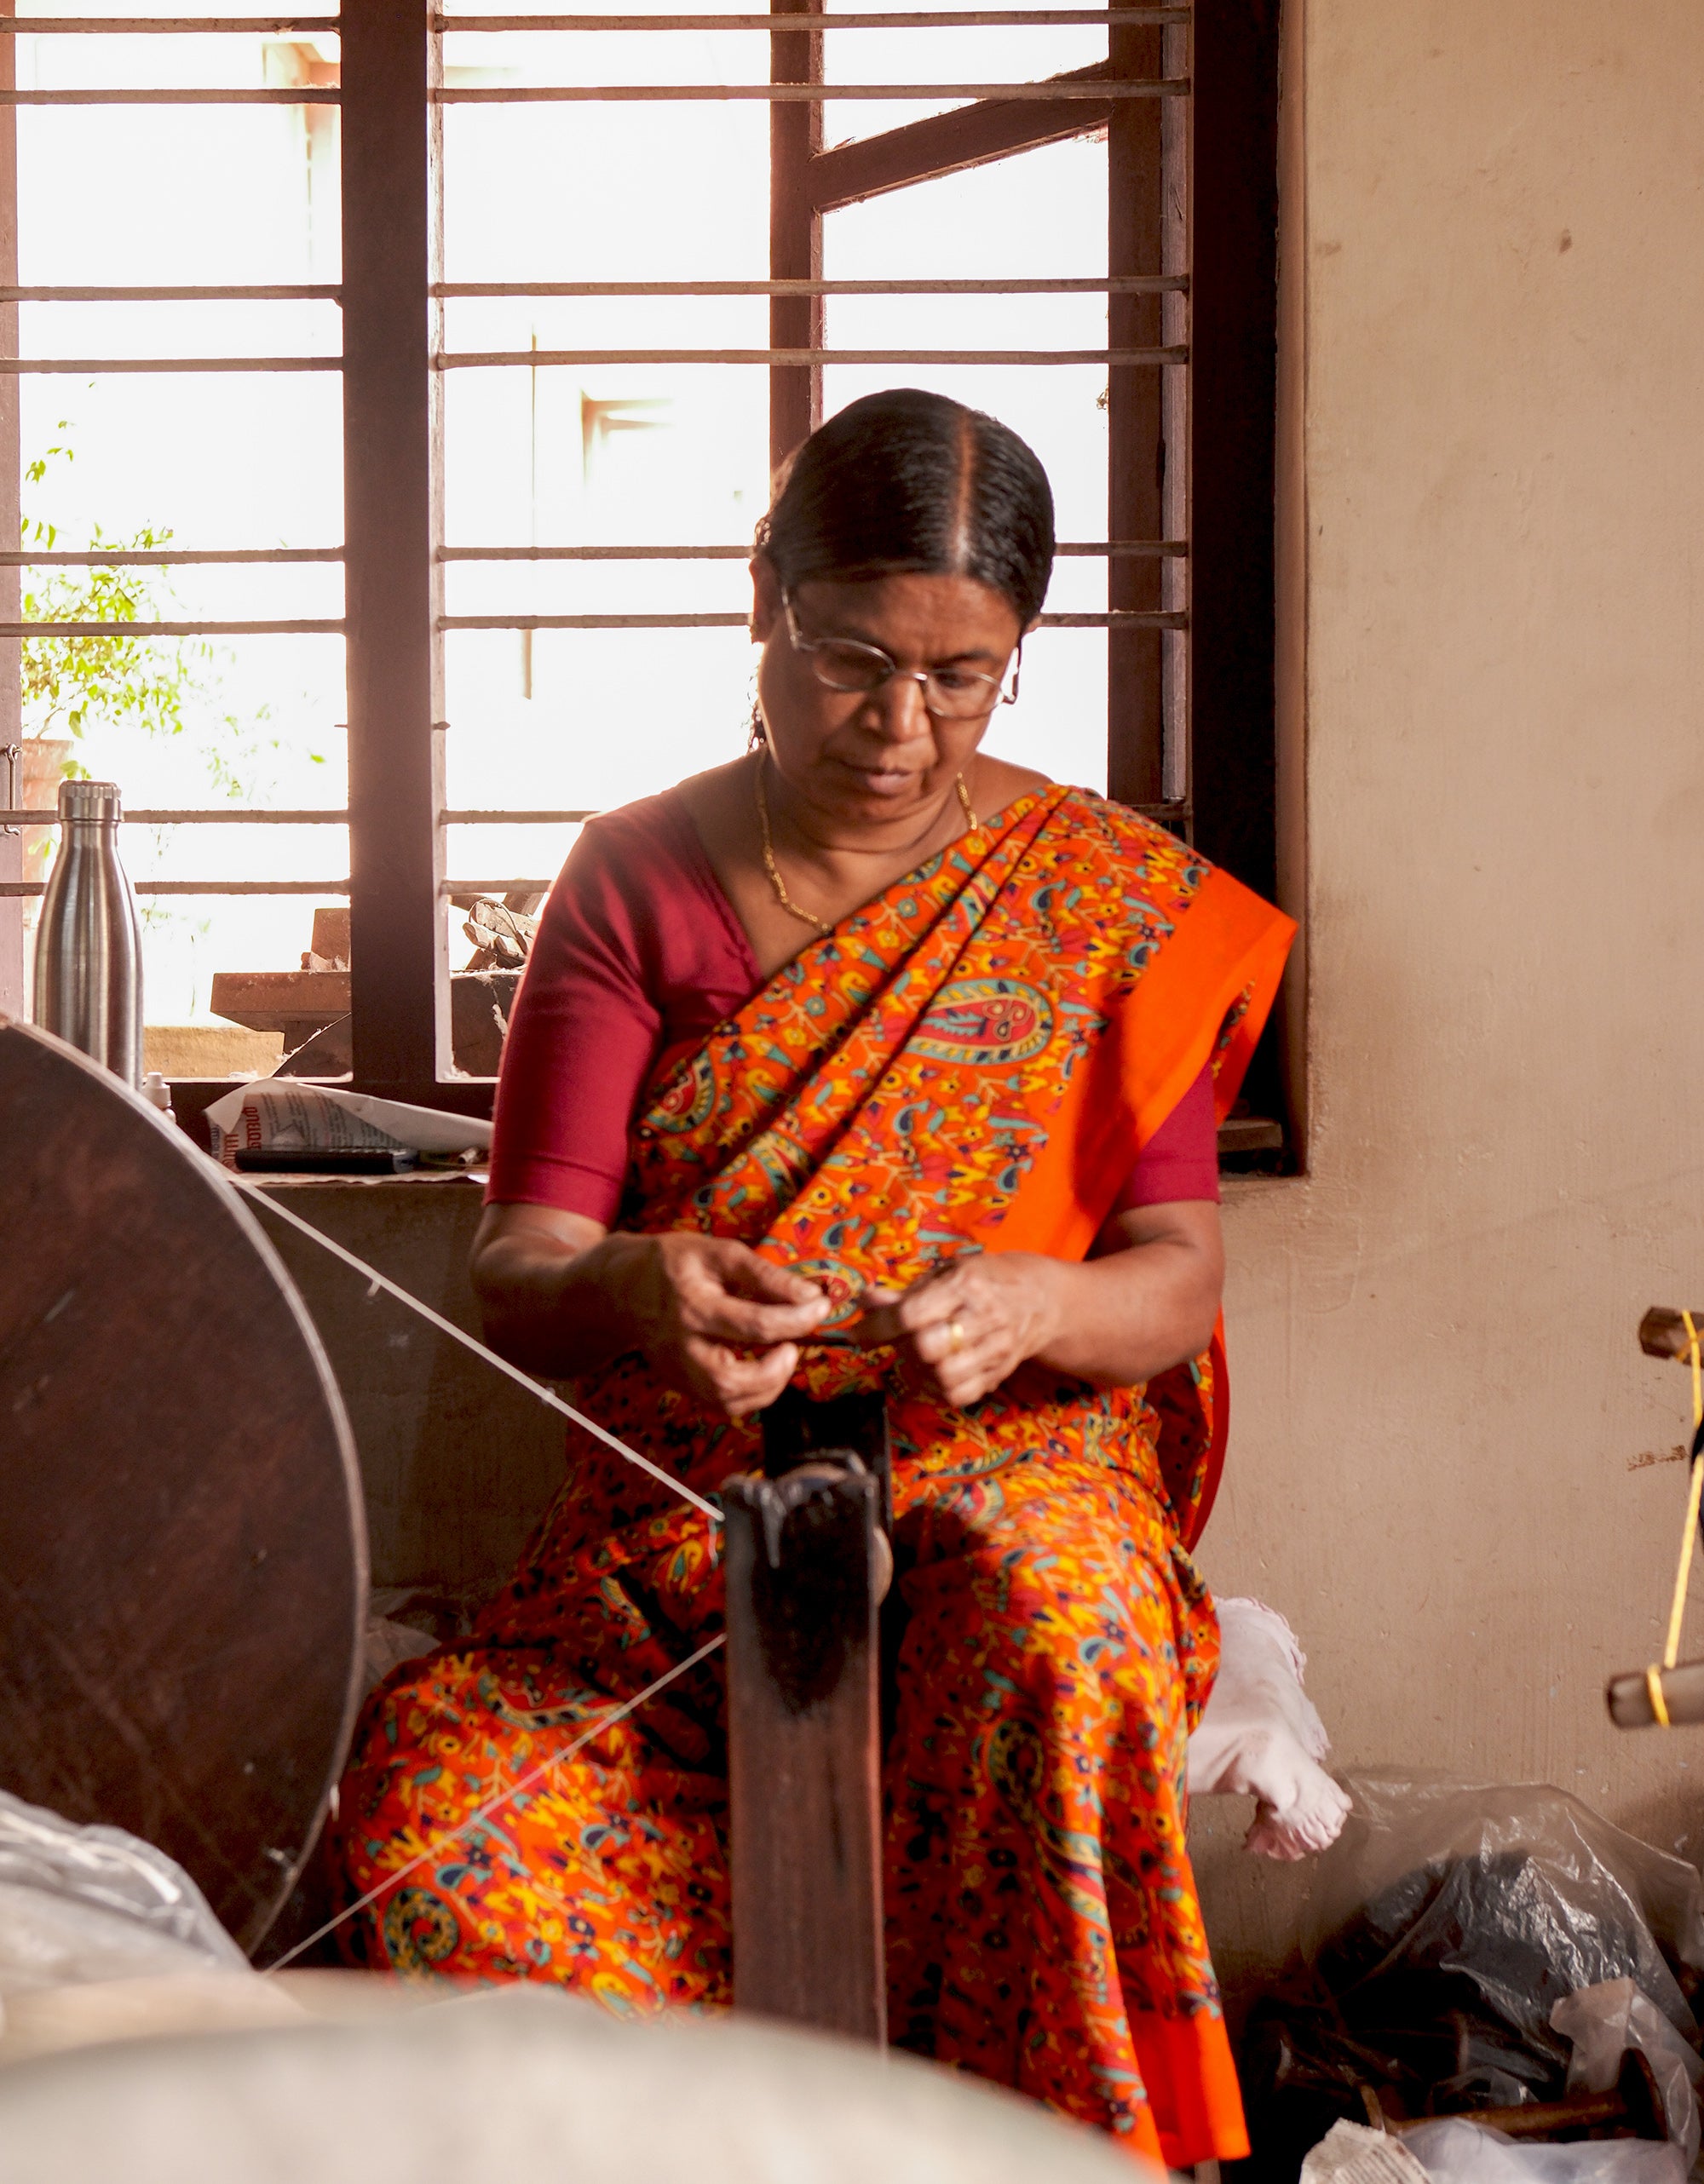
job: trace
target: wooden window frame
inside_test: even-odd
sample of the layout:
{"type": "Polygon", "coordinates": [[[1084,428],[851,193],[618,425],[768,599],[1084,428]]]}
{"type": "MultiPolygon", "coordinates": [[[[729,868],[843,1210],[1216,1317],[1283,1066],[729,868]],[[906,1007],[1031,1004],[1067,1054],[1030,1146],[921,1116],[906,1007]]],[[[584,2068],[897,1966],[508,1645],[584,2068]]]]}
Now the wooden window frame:
{"type": "MultiPolygon", "coordinates": [[[[1085,87],[1064,95],[988,99],[826,151],[820,100],[771,101],[770,282],[820,282],[823,216],[836,206],[1096,129],[1108,135],[1108,348],[1113,355],[1188,342],[1187,373],[1108,362],[1108,616],[1109,629],[1109,793],[1160,817],[1263,894],[1275,888],[1273,526],[1275,388],[1277,0],[1197,0],[1190,11],[1133,5],[1131,27],[1111,26],[1108,61],[1054,81],[1085,87]],[[1188,95],[1092,99],[1091,83],[1182,78],[1188,95]]],[[[344,492],[353,1087],[358,1090],[469,1113],[489,1113],[493,1083],[450,1072],[445,778],[441,175],[438,16],[424,0],[344,0],[341,46],[344,492]]],[[[822,366],[786,360],[770,362],[771,457],[779,460],[819,421],[822,366]]],[[[770,353],[824,348],[825,298],[808,290],[770,295],[770,353]]],[[[823,32],[806,26],[770,35],[772,85],[823,83],[823,32]]],[[[1275,1066],[1261,1057],[1251,1089],[1258,1109],[1281,1112],[1275,1066]]],[[[175,1088],[186,1121],[228,1088],[194,1080],[175,1088]]],[[[15,195],[0,221],[0,255],[15,248],[15,195]]],[[[774,14],[804,14],[809,0],[775,0],[774,14]]],[[[0,36],[8,84],[13,40],[0,36]]]]}

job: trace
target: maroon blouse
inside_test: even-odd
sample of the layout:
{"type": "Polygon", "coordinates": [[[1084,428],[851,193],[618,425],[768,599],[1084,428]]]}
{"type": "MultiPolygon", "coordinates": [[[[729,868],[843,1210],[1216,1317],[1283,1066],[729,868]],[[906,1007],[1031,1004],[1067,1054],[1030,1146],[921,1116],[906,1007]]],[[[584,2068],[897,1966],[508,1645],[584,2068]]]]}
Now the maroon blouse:
{"type": "MultiPolygon", "coordinates": [[[[701,1043],[717,1023],[737,1014],[765,983],[738,917],[714,872],[685,804],[672,790],[607,813],[586,824],[550,896],[509,1022],[497,1099],[487,1202],[549,1204],[610,1226],[619,1205],[634,1110],[661,1053],[701,1043]]],[[[1206,1068],[1139,1154],[1114,1210],[1174,1201],[1219,1199],[1212,1072],[1206,1068]]]]}

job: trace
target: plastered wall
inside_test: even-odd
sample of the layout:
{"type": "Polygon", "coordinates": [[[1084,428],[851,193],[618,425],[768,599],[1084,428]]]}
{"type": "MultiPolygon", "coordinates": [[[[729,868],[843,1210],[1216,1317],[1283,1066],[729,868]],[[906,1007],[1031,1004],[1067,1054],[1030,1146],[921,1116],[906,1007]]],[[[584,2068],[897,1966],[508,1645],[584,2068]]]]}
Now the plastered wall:
{"type": "MultiPolygon", "coordinates": [[[[1413,1763],[1501,1779],[1550,1779],[1661,1843],[1704,1852],[1704,1732],[1624,1735],[1604,1720],[1603,1678],[1654,1657],[1677,1542],[1683,1468],[1650,1459],[1683,1438],[1685,1376],[1640,1356],[1634,1328],[1648,1302],[1704,1303],[1704,20],[1695,0],[1289,0],[1286,28],[1280,548],[1287,888],[1306,917],[1308,1178],[1237,1187],[1228,1210],[1234,1401],[1232,1465],[1202,1559],[1216,1589],[1266,1597],[1297,1624],[1340,1762],[1413,1763]]],[[[1213,1800],[1195,1831],[1216,1952],[1231,1984],[1287,1947],[1303,1878],[1241,1859],[1234,1843],[1245,1816],[1213,1800]]]]}

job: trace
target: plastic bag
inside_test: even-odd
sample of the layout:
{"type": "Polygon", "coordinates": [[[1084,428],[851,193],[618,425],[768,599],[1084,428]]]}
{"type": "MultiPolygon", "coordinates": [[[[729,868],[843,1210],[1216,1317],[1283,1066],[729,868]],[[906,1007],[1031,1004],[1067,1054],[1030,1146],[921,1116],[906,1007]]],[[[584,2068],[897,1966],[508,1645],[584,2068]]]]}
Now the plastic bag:
{"type": "Polygon", "coordinates": [[[1552,2026],[1574,2043],[1567,2081],[1569,2092],[1605,2093],[1616,2085],[1624,2054],[1629,2049],[1638,2049],[1649,2062],[1661,2095],[1669,2139],[1683,2151],[1689,2170],[1700,2152],[1700,2113],[1695,2088],[1704,2063],[1630,1979],[1621,1979],[1578,1991],[1557,2003],[1551,2014],[1552,2026]]]}
{"type": "Polygon", "coordinates": [[[1577,1990],[1629,1980],[1684,2039],[1696,2030],[1677,1974],[1704,1963],[1704,1883],[1694,1869],[1622,1832],[1563,1792],[1541,1785],[1476,1787],[1385,1773],[1349,1778],[1356,1808],[1340,1841],[1319,1861],[1304,1939],[1309,1968],[1291,1991],[1264,1997],[1249,2014],[1240,2060],[1251,2131],[1267,2176],[1291,2176],[1336,2118],[1364,2121],[1369,2086],[1399,2115],[1442,2115],[1561,2098],[1567,2089],[1571,2042],[1550,2022],[1552,2009],[1577,1990]]]}
{"type": "Polygon", "coordinates": [[[0,1997],[54,1986],[187,1972],[248,1971],[246,1961],[188,1875],[161,1851],[119,1829],[101,1825],[79,1826],[0,1790],[0,1997]]]}
{"type": "Polygon", "coordinates": [[[364,1691],[369,1693],[395,1668],[406,1660],[420,1658],[437,1649],[440,1641],[425,1615],[413,1620],[418,1588],[377,1588],[370,1594],[368,1616],[364,1628],[362,1659],[364,1691]]]}
{"type": "Polygon", "coordinates": [[[1685,2184],[1689,2167],[1680,2148],[1672,2143],[1630,2138],[1557,2143],[1515,2141],[1461,2118],[1431,2121],[1403,2132],[1403,2143],[1419,2159],[1435,2184],[1685,2184]]]}
{"type": "Polygon", "coordinates": [[[1620,1831],[1570,1796],[1547,1785],[1477,1786],[1369,1773],[1350,1781],[1356,1810],[1338,1845],[1321,1860],[1304,1940],[1304,1951],[1351,2019],[1393,2026],[1417,2023],[1451,1997],[1471,2015],[1507,2030],[1527,2053],[1561,2077],[1569,2063],[1568,2047],[1550,2024],[1554,2004],[1579,1990],[1629,1977],[1672,2026],[1690,2037],[1698,2027],[1671,1965],[1704,1968],[1704,1883],[1695,1869],[1620,1831]]]}

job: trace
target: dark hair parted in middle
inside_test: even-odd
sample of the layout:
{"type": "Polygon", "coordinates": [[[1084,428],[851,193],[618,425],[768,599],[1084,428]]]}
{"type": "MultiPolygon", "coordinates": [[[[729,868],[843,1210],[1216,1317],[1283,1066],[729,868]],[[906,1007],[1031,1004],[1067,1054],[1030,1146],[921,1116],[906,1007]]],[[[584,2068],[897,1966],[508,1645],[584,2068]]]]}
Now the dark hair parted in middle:
{"type": "Polygon", "coordinates": [[[757,531],[756,549],[773,564],[785,594],[811,579],[861,581],[903,572],[964,575],[988,585],[1009,600],[1026,629],[1041,608],[1051,574],[1055,543],[1053,501],[1045,471],[1027,443],[996,419],[937,394],[907,388],[865,396],[837,413],[802,444],[786,467],[774,502],[757,531]]]}

